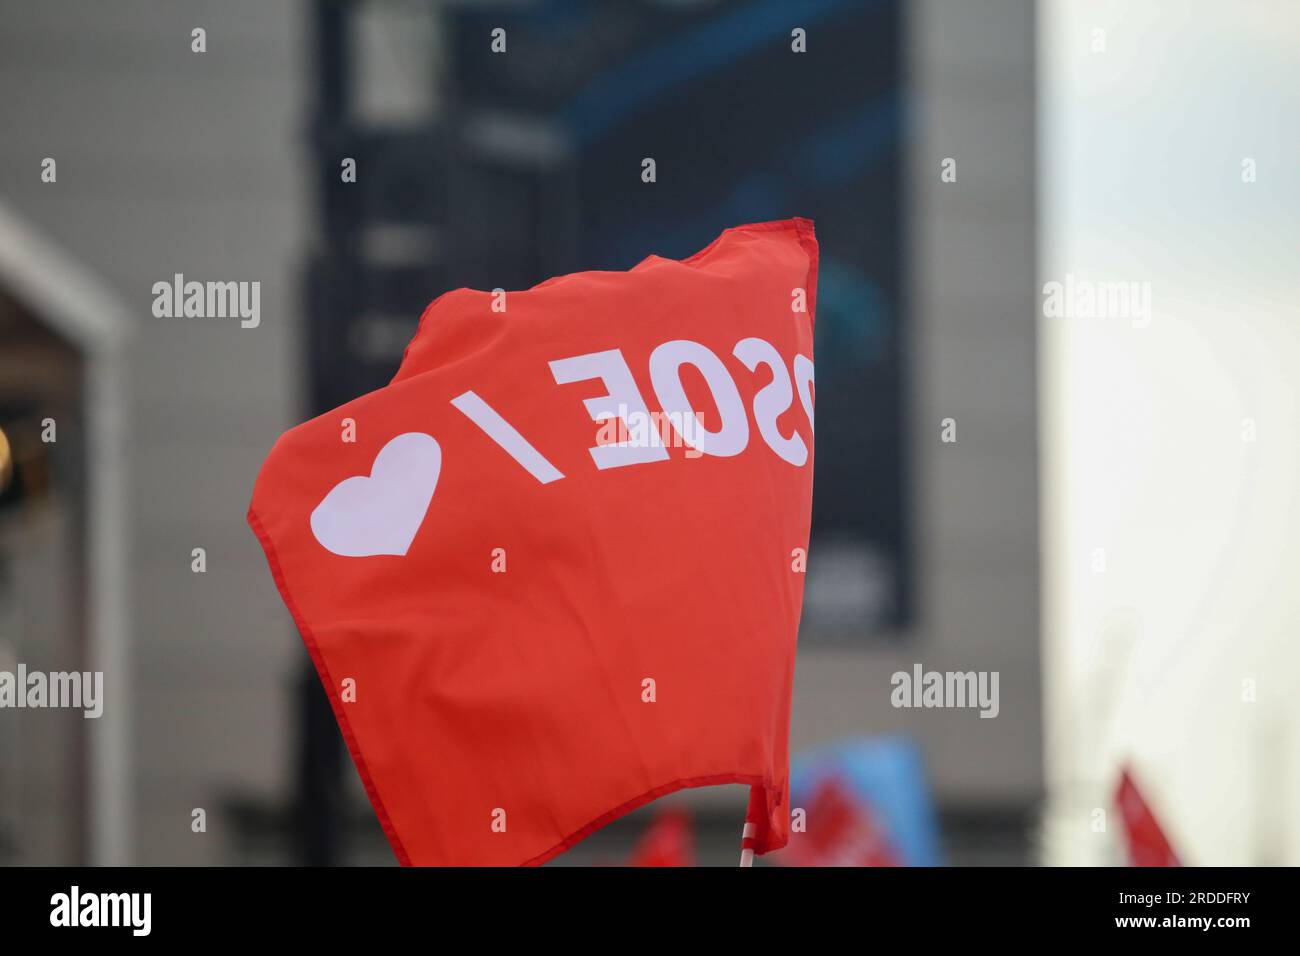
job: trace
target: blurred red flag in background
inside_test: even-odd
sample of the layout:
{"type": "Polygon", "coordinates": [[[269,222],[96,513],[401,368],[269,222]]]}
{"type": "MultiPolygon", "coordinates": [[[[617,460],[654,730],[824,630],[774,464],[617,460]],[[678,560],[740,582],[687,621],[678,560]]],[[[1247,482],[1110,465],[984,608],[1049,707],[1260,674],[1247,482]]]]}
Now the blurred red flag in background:
{"type": "Polygon", "coordinates": [[[651,822],[633,850],[629,862],[630,867],[695,867],[696,859],[693,825],[690,814],[682,809],[675,808],[662,812],[651,822]]]}
{"type": "Polygon", "coordinates": [[[651,256],[626,273],[588,272],[558,277],[522,292],[454,290],[430,304],[391,384],[293,429],[280,438],[258,477],[248,517],[314,662],[378,817],[401,863],[458,865],[542,863],[624,812],[680,788],[729,783],[750,784],[758,853],[784,846],[788,831],[788,733],[792,679],[810,522],[813,458],[813,321],[818,258],[811,222],[799,219],[731,228],[701,252],[680,262],[651,256]]]}
{"type": "Polygon", "coordinates": [[[1115,800],[1121,812],[1127,840],[1127,849],[1131,865],[1146,867],[1177,867],[1182,865],[1169,843],[1155,816],[1131,777],[1127,768],[1122,768],[1115,800]]]}
{"type": "Polygon", "coordinates": [[[796,866],[872,867],[899,866],[900,861],[869,805],[857,799],[846,785],[832,776],[819,784],[806,811],[806,832],[799,834],[779,856],[781,864],[796,866]]]}

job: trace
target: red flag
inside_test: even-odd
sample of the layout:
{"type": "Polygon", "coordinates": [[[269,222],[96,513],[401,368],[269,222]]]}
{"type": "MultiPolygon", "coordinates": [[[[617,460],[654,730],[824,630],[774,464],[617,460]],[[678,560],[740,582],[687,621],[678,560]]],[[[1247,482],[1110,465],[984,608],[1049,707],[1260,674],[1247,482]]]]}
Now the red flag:
{"type": "Polygon", "coordinates": [[[884,831],[878,824],[870,807],[856,799],[844,783],[830,776],[818,785],[807,808],[806,831],[792,839],[788,847],[779,857],[782,864],[797,866],[879,867],[899,866],[900,862],[884,831]]]}
{"type": "Polygon", "coordinates": [[[249,519],[324,685],[367,792],[400,862],[450,865],[542,863],[639,804],[684,787],[744,782],[754,788],[756,850],[784,846],[788,830],[788,730],[793,667],[809,531],[813,460],[813,326],[818,252],[810,221],[798,219],[733,228],[688,260],[649,257],[627,273],[590,272],[558,277],[522,292],[454,290],[428,306],[392,384],[286,432],[269,455],[254,490],[249,519]]]}
{"type": "Polygon", "coordinates": [[[1145,867],[1178,867],[1182,865],[1169,843],[1159,823],[1129,774],[1127,768],[1122,768],[1115,799],[1124,822],[1131,865],[1145,867]]]}
{"type": "Polygon", "coordinates": [[[631,855],[629,865],[635,867],[694,867],[696,858],[692,822],[689,813],[681,809],[671,809],[658,815],[639,840],[631,855]]]}

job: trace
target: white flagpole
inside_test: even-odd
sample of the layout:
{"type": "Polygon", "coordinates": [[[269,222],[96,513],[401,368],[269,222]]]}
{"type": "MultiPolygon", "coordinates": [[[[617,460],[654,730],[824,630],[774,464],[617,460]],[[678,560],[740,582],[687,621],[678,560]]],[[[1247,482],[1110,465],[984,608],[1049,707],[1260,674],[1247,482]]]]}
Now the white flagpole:
{"type": "Polygon", "coordinates": [[[755,823],[747,821],[744,825],[742,833],[742,849],[739,866],[742,867],[752,867],[754,853],[753,848],[745,845],[745,841],[752,839],[756,831],[755,823]]]}

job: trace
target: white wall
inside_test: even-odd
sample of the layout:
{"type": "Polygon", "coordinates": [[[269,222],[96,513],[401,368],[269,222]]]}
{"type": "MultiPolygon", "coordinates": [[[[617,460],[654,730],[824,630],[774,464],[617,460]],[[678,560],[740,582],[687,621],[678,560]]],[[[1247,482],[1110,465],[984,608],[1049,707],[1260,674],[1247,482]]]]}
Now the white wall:
{"type": "Polygon", "coordinates": [[[1044,645],[1052,815],[1047,840],[1048,863],[1113,862],[1120,818],[1112,812],[1108,834],[1094,834],[1089,825],[1093,807],[1108,807],[1117,766],[1128,761],[1178,852],[1193,865],[1300,864],[1300,587],[1300,404],[1300,55],[1300,6],[1289,0],[1223,3],[1216,0],[1043,0],[1039,25],[1041,280],[1149,281],[1152,318],[1039,318],[1044,551],[1044,645]],[[1256,162],[1257,182],[1241,181],[1245,157],[1256,162]],[[1244,681],[1255,681],[1257,700],[1244,699],[1244,681]],[[1094,51],[1095,29],[1104,30],[1105,51],[1094,51]]]}

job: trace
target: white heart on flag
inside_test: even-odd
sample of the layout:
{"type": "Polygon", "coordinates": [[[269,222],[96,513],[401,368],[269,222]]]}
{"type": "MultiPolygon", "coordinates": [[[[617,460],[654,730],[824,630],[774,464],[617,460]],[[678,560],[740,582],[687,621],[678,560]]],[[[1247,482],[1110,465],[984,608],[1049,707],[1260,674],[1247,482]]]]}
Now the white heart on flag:
{"type": "Polygon", "coordinates": [[[412,432],[399,435],[386,443],[374,459],[369,476],[352,476],[335,485],[311,513],[310,524],[317,541],[329,551],[340,556],[357,557],[406,554],[423,521],[438,482],[441,468],[441,451],[438,442],[426,433],[412,432]]]}

